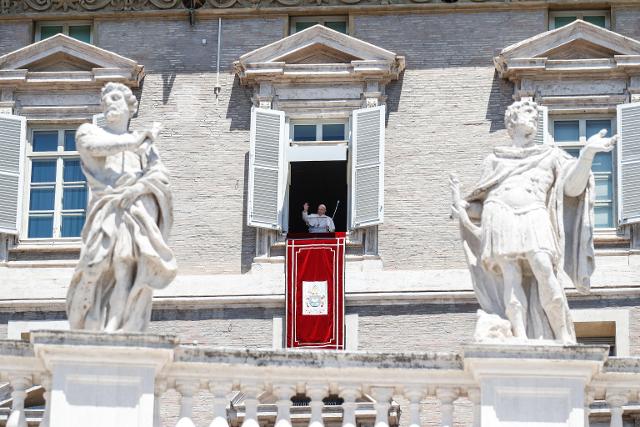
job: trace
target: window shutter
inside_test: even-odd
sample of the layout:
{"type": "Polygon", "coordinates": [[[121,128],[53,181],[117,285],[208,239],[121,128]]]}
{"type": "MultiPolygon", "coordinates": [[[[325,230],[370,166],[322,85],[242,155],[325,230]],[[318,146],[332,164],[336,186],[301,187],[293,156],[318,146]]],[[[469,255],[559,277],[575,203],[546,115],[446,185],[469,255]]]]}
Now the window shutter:
{"type": "Polygon", "coordinates": [[[103,113],[101,113],[93,115],[92,119],[92,123],[102,128],[104,128],[106,124],[106,121],[103,113]]]}
{"type": "Polygon", "coordinates": [[[351,160],[351,227],[356,228],[379,224],[383,221],[384,154],[385,106],[353,110],[352,121],[351,160]]]}
{"type": "Polygon", "coordinates": [[[619,225],[631,224],[640,222],[640,107],[640,103],[618,105],[617,114],[617,127],[619,135],[619,140],[617,146],[617,171],[618,215],[619,225]]]}
{"type": "Polygon", "coordinates": [[[248,196],[248,225],[258,227],[272,229],[282,229],[282,212],[284,187],[283,182],[285,131],[285,113],[280,111],[252,107],[251,123],[248,196]]]}
{"type": "Polygon", "coordinates": [[[18,234],[21,226],[22,194],[22,188],[24,176],[24,154],[26,135],[26,119],[20,116],[0,114],[0,232],[10,234],[18,234]]]}
{"type": "Polygon", "coordinates": [[[548,122],[548,108],[543,106],[537,106],[540,110],[538,114],[538,124],[535,139],[536,144],[548,144],[550,141],[549,137],[548,122]]]}

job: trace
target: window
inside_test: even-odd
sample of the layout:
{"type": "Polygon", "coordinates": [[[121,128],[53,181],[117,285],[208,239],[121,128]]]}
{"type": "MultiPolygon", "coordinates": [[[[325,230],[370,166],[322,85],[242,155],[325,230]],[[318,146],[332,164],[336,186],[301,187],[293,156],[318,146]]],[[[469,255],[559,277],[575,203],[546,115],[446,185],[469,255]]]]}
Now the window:
{"type": "Polygon", "coordinates": [[[608,11],[596,10],[590,10],[588,11],[555,11],[549,13],[549,29],[551,30],[559,28],[568,24],[578,19],[580,19],[598,26],[609,29],[610,27],[610,14],[608,11]]]}
{"type": "MultiPolygon", "coordinates": [[[[614,161],[614,151],[606,153],[597,153],[593,160],[592,169],[595,179],[595,185],[596,201],[594,211],[596,228],[611,228],[615,227],[614,216],[614,161]]],[[[615,133],[613,126],[614,121],[610,118],[598,118],[588,119],[578,118],[580,119],[553,120],[552,130],[554,141],[571,155],[577,157],[588,138],[597,133],[602,129],[607,129],[609,137],[615,133]]]]}
{"type": "Polygon", "coordinates": [[[290,33],[292,34],[311,27],[317,24],[320,24],[339,32],[347,34],[348,30],[348,21],[346,16],[328,16],[324,17],[312,16],[307,17],[292,17],[290,20],[290,33]]]}
{"type": "Polygon", "coordinates": [[[292,142],[296,143],[315,142],[345,142],[347,139],[347,127],[345,122],[328,122],[324,123],[292,123],[290,133],[292,142]]]}
{"type": "Polygon", "coordinates": [[[50,130],[38,129],[31,132],[31,138],[28,150],[29,166],[28,180],[29,186],[27,233],[28,238],[70,238],[79,237],[84,224],[87,201],[87,190],[86,179],[82,171],[75,145],[75,129],[56,129],[50,130]]]}
{"type": "Polygon", "coordinates": [[[36,30],[35,41],[39,41],[53,36],[59,33],[62,33],[76,39],[86,43],[92,43],[92,26],[90,22],[80,22],[76,23],[60,22],[42,22],[36,24],[36,30]]]}

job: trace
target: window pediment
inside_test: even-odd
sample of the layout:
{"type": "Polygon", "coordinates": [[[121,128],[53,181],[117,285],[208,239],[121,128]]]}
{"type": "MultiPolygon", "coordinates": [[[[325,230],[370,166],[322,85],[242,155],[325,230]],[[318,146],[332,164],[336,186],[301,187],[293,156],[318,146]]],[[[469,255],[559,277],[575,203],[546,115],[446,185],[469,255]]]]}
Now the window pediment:
{"type": "Polygon", "coordinates": [[[404,57],[366,42],[320,25],[316,25],[241,56],[235,63],[236,72],[244,84],[266,79],[277,80],[298,79],[303,76],[306,81],[317,79],[322,80],[360,80],[364,77],[385,80],[396,78],[404,68],[404,57]]]}
{"type": "Polygon", "coordinates": [[[7,86],[33,85],[68,84],[100,86],[109,81],[118,81],[134,87],[138,85],[143,75],[143,67],[135,61],[86,43],[76,40],[61,33],[54,36],[32,44],[0,57],[0,85],[7,86]]]}
{"type": "Polygon", "coordinates": [[[517,78],[523,75],[539,74],[544,72],[581,73],[597,73],[615,71],[629,72],[633,70],[640,71],[640,42],[581,20],[577,20],[569,24],[557,29],[540,34],[505,48],[494,59],[495,67],[503,78],[517,78]]]}

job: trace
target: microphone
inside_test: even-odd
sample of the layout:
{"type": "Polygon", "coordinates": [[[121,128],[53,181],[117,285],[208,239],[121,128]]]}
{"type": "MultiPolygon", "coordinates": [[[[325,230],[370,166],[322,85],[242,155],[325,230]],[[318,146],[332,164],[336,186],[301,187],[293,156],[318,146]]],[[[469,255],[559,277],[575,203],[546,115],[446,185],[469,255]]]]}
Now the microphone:
{"type": "Polygon", "coordinates": [[[334,210],[334,212],[331,218],[332,218],[332,221],[337,211],[338,207],[340,203],[340,200],[337,200],[337,202],[336,206],[334,210]]]}

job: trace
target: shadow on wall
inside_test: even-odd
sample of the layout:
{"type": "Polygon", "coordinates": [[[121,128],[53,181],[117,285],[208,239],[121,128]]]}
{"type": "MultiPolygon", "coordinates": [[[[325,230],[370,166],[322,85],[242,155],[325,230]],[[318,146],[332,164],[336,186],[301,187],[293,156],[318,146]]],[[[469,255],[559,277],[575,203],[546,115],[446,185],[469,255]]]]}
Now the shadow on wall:
{"type": "Polygon", "coordinates": [[[249,160],[249,152],[246,151],[244,161],[244,173],[243,196],[242,226],[241,249],[241,273],[247,273],[251,268],[252,262],[255,255],[256,232],[255,228],[247,226],[248,184],[249,160]]]}
{"type": "Polygon", "coordinates": [[[495,71],[493,76],[492,85],[486,110],[486,118],[490,123],[490,132],[494,132],[505,129],[504,120],[504,113],[509,105],[513,102],[514,85],[507,80],[500,78],[497,71],[495,71]]]}
{"type": "Polygon", "coordinates": [[[162,101],[163,105],[167,104],[171,94],[172,90],[176,77],[176,72],[161,72],[161,76],[163,84],[163,90],[162,101]]]}
{"type": "MultiPolygon", "coordinates": [[[[226,119],[230,119],[230,131],[239,130],[250,131],[251,108],[252,106],[251,95],[251,89],[240,86],[239,78],[235,76],[229,97],[229,101],[226,115],[226,119]]],[[[247,133],[247,147],[249,142],[247,133]]]]}
{"type": "Polygon", "coordinates": [[[385,126],[388,126],[389,116],[391,112],[397,112],[399,107],[400,100],[402,92],[404,77],[404,69],[399,76],[397,80],[394,80],[387,84],[385,89],[385,93],[387,97],[386,102],[386,109],[385,126]]]}

